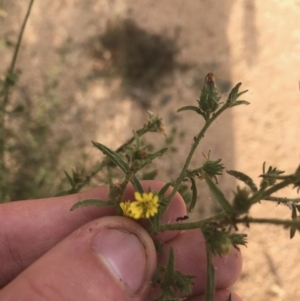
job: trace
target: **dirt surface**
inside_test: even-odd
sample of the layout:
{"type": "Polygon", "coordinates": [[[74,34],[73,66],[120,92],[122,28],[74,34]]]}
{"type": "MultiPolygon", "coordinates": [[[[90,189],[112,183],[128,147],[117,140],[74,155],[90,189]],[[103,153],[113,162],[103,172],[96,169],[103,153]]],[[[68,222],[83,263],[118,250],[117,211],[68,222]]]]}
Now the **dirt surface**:
{"type": "MultiPolygon", "coordinates": [[[[71,136],[70,145],[76,148],[80,147],[92,158],[99,154],[90,147],[90,140],[96,140],[114,148],[129,137],[132,129],[138,128],[147,118],[145,108],[158,113],[165,119],[166,127],[170,128],[174,125],[185,130],[186,134],[180,142],[177,159],[171,163],[161,162],[166,174],[174,174],[179,170],[183,157],[202,123],[193,113],[184,113],[174,118],[177,107],[189,104],[194,104],[199,95],[204,75],[211,71],[215,74],[222,93],[226,94],[233,85],[241,81],[249,92],[244,98],[252,105],[237,107],[225,113],[212,127],[201,145],[193,163],[198,165],[203,161],[202,152],[206,153],[211,150],[213,158],[222,158],[227,169],[240,170],[255,178],[260,174],[263,161],[289,172],[294,171],[300,160],[300,94],[299,90],[300,40],[300,0],[277,1],[273,0],[260,1],[256,0],[235,1],[231,0],[215,1],[210,0],[196,1],[191,0],[93,1],[66,0],[57,2],[46,0],[36,2],[27,28],[18,64],[23,71],[19,84],[20,89],[14,97],[25,93],[38,96],[44,81],[54,76],[62,78],[57,88],[65,113],[60,116],[60,122],[55,124],[56,131],[67,131],[71,136]],[[193,66],[184,70],[176,69],[158,92],[153,93],[145,88],[132,86],[126,93],[122,90],[121,79],[116,77],[108,81],[106,77],[98,77],[91,71],[104,69],[105,62],[91,55],[90,49],[97,47],[97,40],[110,23],[130,17],[143,29],[154,34],[163,34],[171,38],[175,37],[180,51],[176,58],[179,63],[193,66]]],[[[300,300],[300,293],[297,286],[300,275],[299,256],[299,235],[290,241],[288,232],[278,227],[255,226],[245,230],[249,236],[248,248],[243,248],[244,266],[242,277],[233,289],[246,301],[263,300],[300,300]]],[[[2,33],[14,40],[27,4],[1,0],[2,7],[8,14],[0,23],[2,33]]],[[[252,209],[251,216],[290,218],[290,209],[268,203],[259,205],[252,209]]],[[[237,184],[228,175],[219,181],[228,196],[237,184]]],[[[202,214],[207,214],[212,205],[203,186],[202,206],[202,214]]],[[[67,168],[73,155],[65,154],[61,158],[62,169],[67,168]]],[[[10,52],[2,47],[0,51],[4,62],[10,60],[10,52]]],[[[288,190],[285,196],[297,197],[296,191],[288,190]]],[[[0,64],[0,72],[4,71],[5,66],[0,64]]],[[[106,53],[108,64],[111,57],[106,53]]]]}

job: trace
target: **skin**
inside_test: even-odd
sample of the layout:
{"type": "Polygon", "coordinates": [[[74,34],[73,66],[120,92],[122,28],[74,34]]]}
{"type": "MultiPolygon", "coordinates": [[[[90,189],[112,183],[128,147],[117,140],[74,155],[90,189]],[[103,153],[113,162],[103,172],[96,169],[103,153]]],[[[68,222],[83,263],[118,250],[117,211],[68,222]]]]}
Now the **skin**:
{"type": "MultiPolygon", "coordinates": [[[[157,264],[165,264],[170,246],[174,249],[176,269],[195,276],[192,294],[186,300],[204,300],[205,277],[206,273],[205,245],[202,233],[198,229],[182,232],[175,231],[160,233],[152,237],[137,223],[127,218],[116,216],[112,207],[83,207],[70,212],[71,206],[78,201],[89,198],[107,199],[108,187],[102,186],[85,192],[61,197],[8,203],[0,205],[0,287],[0,301],[19,300],[43,300],[58,301],[62,300],[113,301],[118,300],[127,301],[150,301],[157,296],[157,290],[151,286],[151,278],[157,264]],[[157,256],[152,240],[159,240],[165,242],[164,253],[157,256]],[[119,270],[111,264],[111,258],[123,267],[119,270]]],[[[242,259],[240,252],[234,248],[229,254],[223,257],[215,256],[214,261],[216,272],[216,301],[227,301],[229,294],[228,288],[237,280],[241,271],[242,259]]],[[[178,193],[163,218],[163,223],[176,222],[176,217],[186,215],[185,203],[178,193]]],[[[146,192],[150,186],[152,191],[157,191],[165,184],[157,181],[143,181],[142,186],[146,192]]],[[[134,188],[128,185],[124,200],[133,199],[134,188]]],[[[232,301],[242,301],[239,297],[232,292],[232,301]]]]}

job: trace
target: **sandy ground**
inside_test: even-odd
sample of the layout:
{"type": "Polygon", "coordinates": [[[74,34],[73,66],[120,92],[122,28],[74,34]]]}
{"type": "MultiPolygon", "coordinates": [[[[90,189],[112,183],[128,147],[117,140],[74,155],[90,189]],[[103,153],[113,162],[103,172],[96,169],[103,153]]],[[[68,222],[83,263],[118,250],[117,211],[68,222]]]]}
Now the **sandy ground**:
{"type": "MultiPolygon", "coordinates": [[[[120,80],[116,79],[109,83],[101,78],[85,83],[83,88],[77,89],[98,62],[90,56],[85,46],[106,29],[107,21],[131,17],[145,30],[155,33],[164,33],[172,37],[179,30],[178,43],[181,50],[177,60],[194,66],[184,73],[176,70],[168,87],[159,93],[149,96],[146,91],[140,91],[138,101],[147,101],[150,109],[165,118],[167,128],[174,124],[174,113],[179,106],[196,103],[205,74],[211,71],[215,74],[224,94],[240,80],[249,92],[244,98],[251,102],[250,106],[238,107],[227,112],[214,124],[205,138],[193,162],[199,164],[203,159],[201,153],[211,151],[214,158],[223,158],[226,168],[243,171],[253,177],[260,174],[263,161],[291,173],[300,162],[300,100],[298,67],[300,63],[300,0],[274,1],[245,0],[199,1],[192,0],[92,1],[65,0],[58,2],[46,1],[36,2],[27,28],[22,51],[20,55],[19,66],[28,73],[22,75],[19,85],[26,88],[29,93],[37,94],[43,78],[55,72],[65,79],[58,88],[69,110],[68,114],[61,116],[61,123],[57,125],[59,129],[72,126],[72,137],[88,148],[90,140],[97,140],[114,148],[131,135],[131,130],[140,126],[146,118],[145,110],[133,99],[132,95],[120,93],[120,80]],[[72,37],[71,48],[65,55],[62,62],[57,50],[65,47],[68,37],[72,37]],[[162,105],[165,98],[171,100],[162,105]]],[[[233,288],[245,301],[264,300],[300,300],[300,293],[297,286],[297,280],[300,276],[298,236],[289,241],[289,232],[277,227],[254,226],[246,230],[249,235],[249,245],[244,250],[244,270],[240,280],[233,288]]],[[[201,123],[193,113],[186,113],[176,119],[176,125],[186,130],[186,135],[179,145],[178,157],[182,159],[201,123]]],[[[11,35],[18,29],[25,10],[25,3],[11,3],[1,0],[9,15],[0,25],[0,30],[11,35]]],[[[290,217],[289,209],[268,203],[256,206],[251,212],[252,216],[290,217]]],[[[229,196],[236,183],[229,177],[220,178],[220,184],[229,196]]],[[[179,170],[178,165],[163,166],[168,174],[179,170]]],[[[211,206],[206,191],[200,200],[211,206]]],[[[1,51],[2,60],[9,60],[9,52],[1,51]]],[[[297,197],[296,191],[289,191],[285,194],[290,197],[297,197]]],[[[90,156],[94,156],[94,150],[86,150],[90,156]]]]}

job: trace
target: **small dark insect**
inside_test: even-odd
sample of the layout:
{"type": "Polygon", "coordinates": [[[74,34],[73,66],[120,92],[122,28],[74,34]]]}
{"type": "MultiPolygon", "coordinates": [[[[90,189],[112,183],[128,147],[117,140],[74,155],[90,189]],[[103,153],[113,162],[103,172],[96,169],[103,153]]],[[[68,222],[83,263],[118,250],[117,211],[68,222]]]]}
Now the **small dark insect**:
{"type": "Polygon", "coordinates": [[[188,219],[190,218],[186,215],[182,217],[177,217],[176,219],[177,223],[179,221],[183,221],[188,219]]]}

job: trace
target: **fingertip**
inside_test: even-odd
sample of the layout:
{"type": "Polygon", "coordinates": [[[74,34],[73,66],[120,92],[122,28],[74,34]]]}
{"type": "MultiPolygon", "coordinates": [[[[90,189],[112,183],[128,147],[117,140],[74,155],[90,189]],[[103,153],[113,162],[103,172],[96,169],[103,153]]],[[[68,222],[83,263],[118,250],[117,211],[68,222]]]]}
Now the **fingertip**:
{"type": "Polygon", "coordinates": [[[218,271],[216,276],[217,286],[218,289],[222,289],[230,287],[233,284],[237,281],[241,273],[242,269],[242,254],[240,250],[236,248],[232,248],[231,252],[228,254],[224,256],[215,256],[213,260],[216,270],[218,271]]]}

